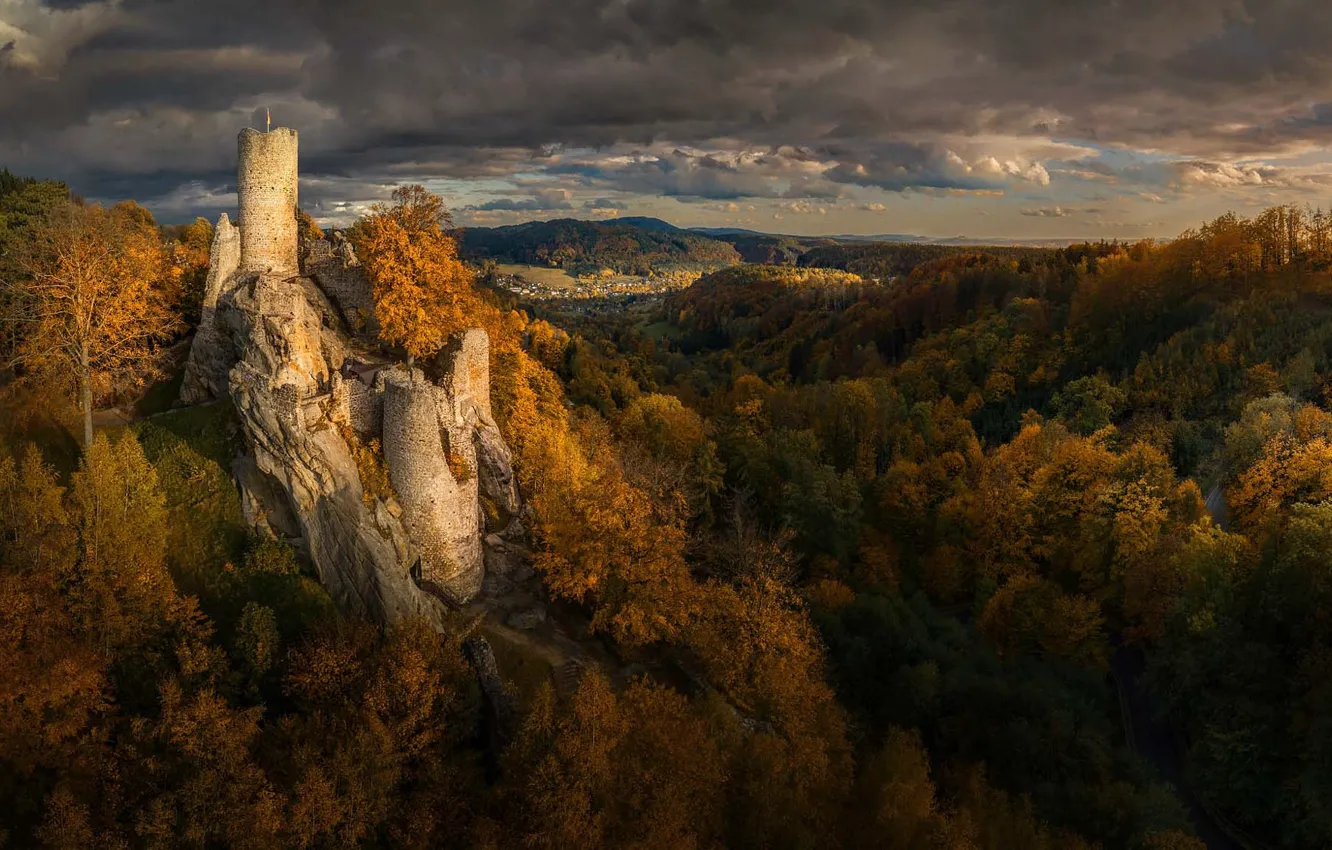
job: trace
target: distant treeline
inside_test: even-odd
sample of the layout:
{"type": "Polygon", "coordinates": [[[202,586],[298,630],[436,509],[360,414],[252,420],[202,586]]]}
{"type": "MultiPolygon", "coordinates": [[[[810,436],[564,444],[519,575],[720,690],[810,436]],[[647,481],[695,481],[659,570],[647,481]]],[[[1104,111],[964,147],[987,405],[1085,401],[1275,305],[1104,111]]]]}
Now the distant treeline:
{"type": "Polygon", "coordinates": [[[1015,246],[967,246],[880,242],[847,244],[835,243],[815,247],[801,254],[797,262],[798,266],[840,269],[869,278],[883,279],[907,274],[917,267],[930,262],[958,257],[975,256],[1017,261],[1024,272],[1064,254],[1111,253],[1119,248],[1119,243],[1102,241],[1093,245],[1071,246],[1067,249],[1015,246]]]}

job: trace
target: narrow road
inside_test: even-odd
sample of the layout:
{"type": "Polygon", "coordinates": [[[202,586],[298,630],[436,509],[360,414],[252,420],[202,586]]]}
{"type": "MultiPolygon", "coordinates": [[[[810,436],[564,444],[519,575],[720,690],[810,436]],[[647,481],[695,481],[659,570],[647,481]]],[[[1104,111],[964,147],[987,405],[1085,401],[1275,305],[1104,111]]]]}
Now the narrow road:
{"type": "Polygon", "coordinates": [[[156,418],[175,414],[196,408],[209,407],[219,404],[221,400],[213,400],[190,405],[184,405],[173,407],[147,415],[141,415],[126,411],[117,407],[100,409],[93,412],[93,423],[96,428],[127,425],[156,418]]]}
{"type": "Polygon", "coordinates": [[[1244,846],[1232,838],[1212,817],[1200,801],[1184,772],[1182,755],[1178,749],[1175,736],[1168,724],[1157,720],[1152,698],[1140,682],[1145,664],[1143,656],[1135,648],[1119,647],[1111,660],[1112,673],[1119,689],[1121,704],[1126,710],[1126,736],[1131,747],[1156,768],[1163,778],[1172,784],[1187,810],[1195,832],[1210,850],[1245,850],[1244,846]]]}

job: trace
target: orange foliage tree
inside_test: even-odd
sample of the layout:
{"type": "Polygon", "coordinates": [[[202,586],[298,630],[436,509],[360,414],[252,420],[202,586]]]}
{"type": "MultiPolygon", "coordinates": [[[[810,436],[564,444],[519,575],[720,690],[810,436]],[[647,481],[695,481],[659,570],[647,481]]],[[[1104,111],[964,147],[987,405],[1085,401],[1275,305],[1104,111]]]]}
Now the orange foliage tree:
{"type": "Polygon", "coordinates": [[[1316,503],[1332,499],[1332,442],[1320,435],[1302,443],[1295,435],[1280,434],[1268,441],[1261,458],[1241,475],[1226,495],[1238,526],[1258,537],[1263,537],[1277,530],[1288,517],[1289,508],[1300,502],[1316,503]]]}
{"type": "Polygon", "coordinates": [[[197,324],[200,318],[214,232],[213,226],[206,218],[198,217],[191,224],[181,227],[171,248],[173,273],[179,292],[180,310],[189,324],[197,324]]]}
{"type": "Polygon", "coordinates": [[[404,348],[410,361],[436,353],[452,334],[464,328],[478,301],[472,287],[472,273],[458,258],[456,241],[444,231],[453,224],[441,198],[414,184],[394,190],[392,204],[375,204],[371,214],[357,222],[350,235],[372,284],[381,339],[404,348]]]}
{"type": "Polygon", "coordinates": [[[987,456],[979,480],[958,490],[941,506],[941,515],[954,532],[926,562],[926,585],[992,588],[977,625],[1000,650],[1033,651],[1076,659],[1095,667],[1105,661],[1104,626],[1124,627],[1133,638],[1159,637],[1162,610],[1154,595],[1178,583],[1165,571],[1171,555],[1204,522],[1202,497],[1193,481],[1178,481],[1167,457],[1156,447],[1138,442],[1116,452],[1117,431],[1110,427],[1089,436],[1075,435],[1059,424],[1030,420],[1012,441],[987,456]]]}
{"type": "Polygon", "coordinates": [[[23,289],[19,319],[31,328],[15,360],[22,363],[68,369],[79,381],[85,448],[91,446],[94,384],[120,375],[146,362],[156,347],[179,328],[179,318],[171,307],[169,293],[172,280],[170,257],[150,216],[139,206],[127,203],[111,208],[65,204],[51,212],[36,230],[25,259],[27,277],[16,285],[23,289]]]}
{"type": "Polygon", "coordinates": [[[525,846],[559,848],[677,848],[718,846],[725,795],[725,754],[710,725],[706,706],[695,705],[673,690],[639,679],[618,695],[598,672],[587,673],[566,706],[557,705],[548,686],[539,691],[517,742],[506,757],[521,805],[516,820],[525,846]]]}

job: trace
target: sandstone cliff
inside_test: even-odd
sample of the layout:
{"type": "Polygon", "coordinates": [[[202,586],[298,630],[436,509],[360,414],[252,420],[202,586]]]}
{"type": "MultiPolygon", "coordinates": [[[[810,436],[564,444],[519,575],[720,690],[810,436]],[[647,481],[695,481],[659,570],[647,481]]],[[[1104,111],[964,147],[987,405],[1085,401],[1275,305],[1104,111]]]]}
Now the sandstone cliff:
{"type": "MultiPolygon", "coordinates": [[[[222,216],[215,239],[202,322],[192,346],[180,399],[189,404],[229,395],[238,410],[250,452],[234,464],[248,520],[292,541],[308,553],[329,593],[347,610],[388,623],[416,613],[439,622],[446,604],[463,604],[481,591],[487,568],[505,570],[520,547],[519,501],[507,448],[490,412],[487,334],[476,328],[458,336],[442,356],[443,376],[436,382],[385,357],[372,340],[370,286],[349,252],[315,243],[294,269],[274,268],[272,238],[260,239],[246,228],[266,226],[274,215],[256,216],[254,199],[242,196],[240,229],[222,216]],[[265,246],[259,271],[244,258],[250,243],[265,246]],[[492,527],[487,528],[481,499],[492,502],[492,527]]],[[[241,170],[245,173],[247,148],[264,145],[242,133],[241,170]]],[[[240,181],[241,189],[263,181],[253,173],[240,181]]],[[[282,161],[275,166],[284,171],[295,164],[282,161]]],[[[273,167],[271,150],[262,166],[273,167]]]]}

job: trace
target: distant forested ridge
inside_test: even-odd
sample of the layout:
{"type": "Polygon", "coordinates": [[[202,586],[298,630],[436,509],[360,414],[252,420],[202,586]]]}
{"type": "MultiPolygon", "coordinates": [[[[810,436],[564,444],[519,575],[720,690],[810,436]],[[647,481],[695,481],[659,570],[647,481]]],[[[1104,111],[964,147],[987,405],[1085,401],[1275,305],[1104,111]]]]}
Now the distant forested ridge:
{"type": "MultiPolygon", "coordinates": [[[[622,274],[643,275],[666,271],[710,272],[739,263],[841,269],[867,278],[886,279],[904,274],[925,263],[952,257],[981,255],[1020,262],[1025,269],[1063,249],[1021,246],[983,246],[890,241],[861,241],[852,237],[812,237],[762,233],[726,228],[680,228],[659,219],[644,217],[623,217],[602,222],[568,219],[535,222],[491,228],[479,227],[459,231],[463,257],[477,263],[486,260],[561,268],[573,274],[594,273],[607,268],[622,274]]],[[[1115,247],[1118,243],[1102,243],[1102,251],[1115,247]]]]}
{"type": "Polygon", "coordinates": [[[561,219],[492,228],[469,228],[461,232],[461,248],[465,259],[476,261],[489,259],[501,262],[557,267],[574,274],[596,272],[607,268],[622,274],[647,276],[657,272],[684,270],[691,271],[710,271],[740,262],[742,257],[729,243],[684,230],[647,227],[631,223],[606,223],[569,219],[561,219]]]}
{"type": "Polygon", "coordinates": [[[816,247],[837,245],[834,240],[820,237],[800,237],[779,235],[734,233],[716,235],[717,238],[731,243],[743,258],[744,262],[771,265],[796,265],[807,252],[816,247]]]}

